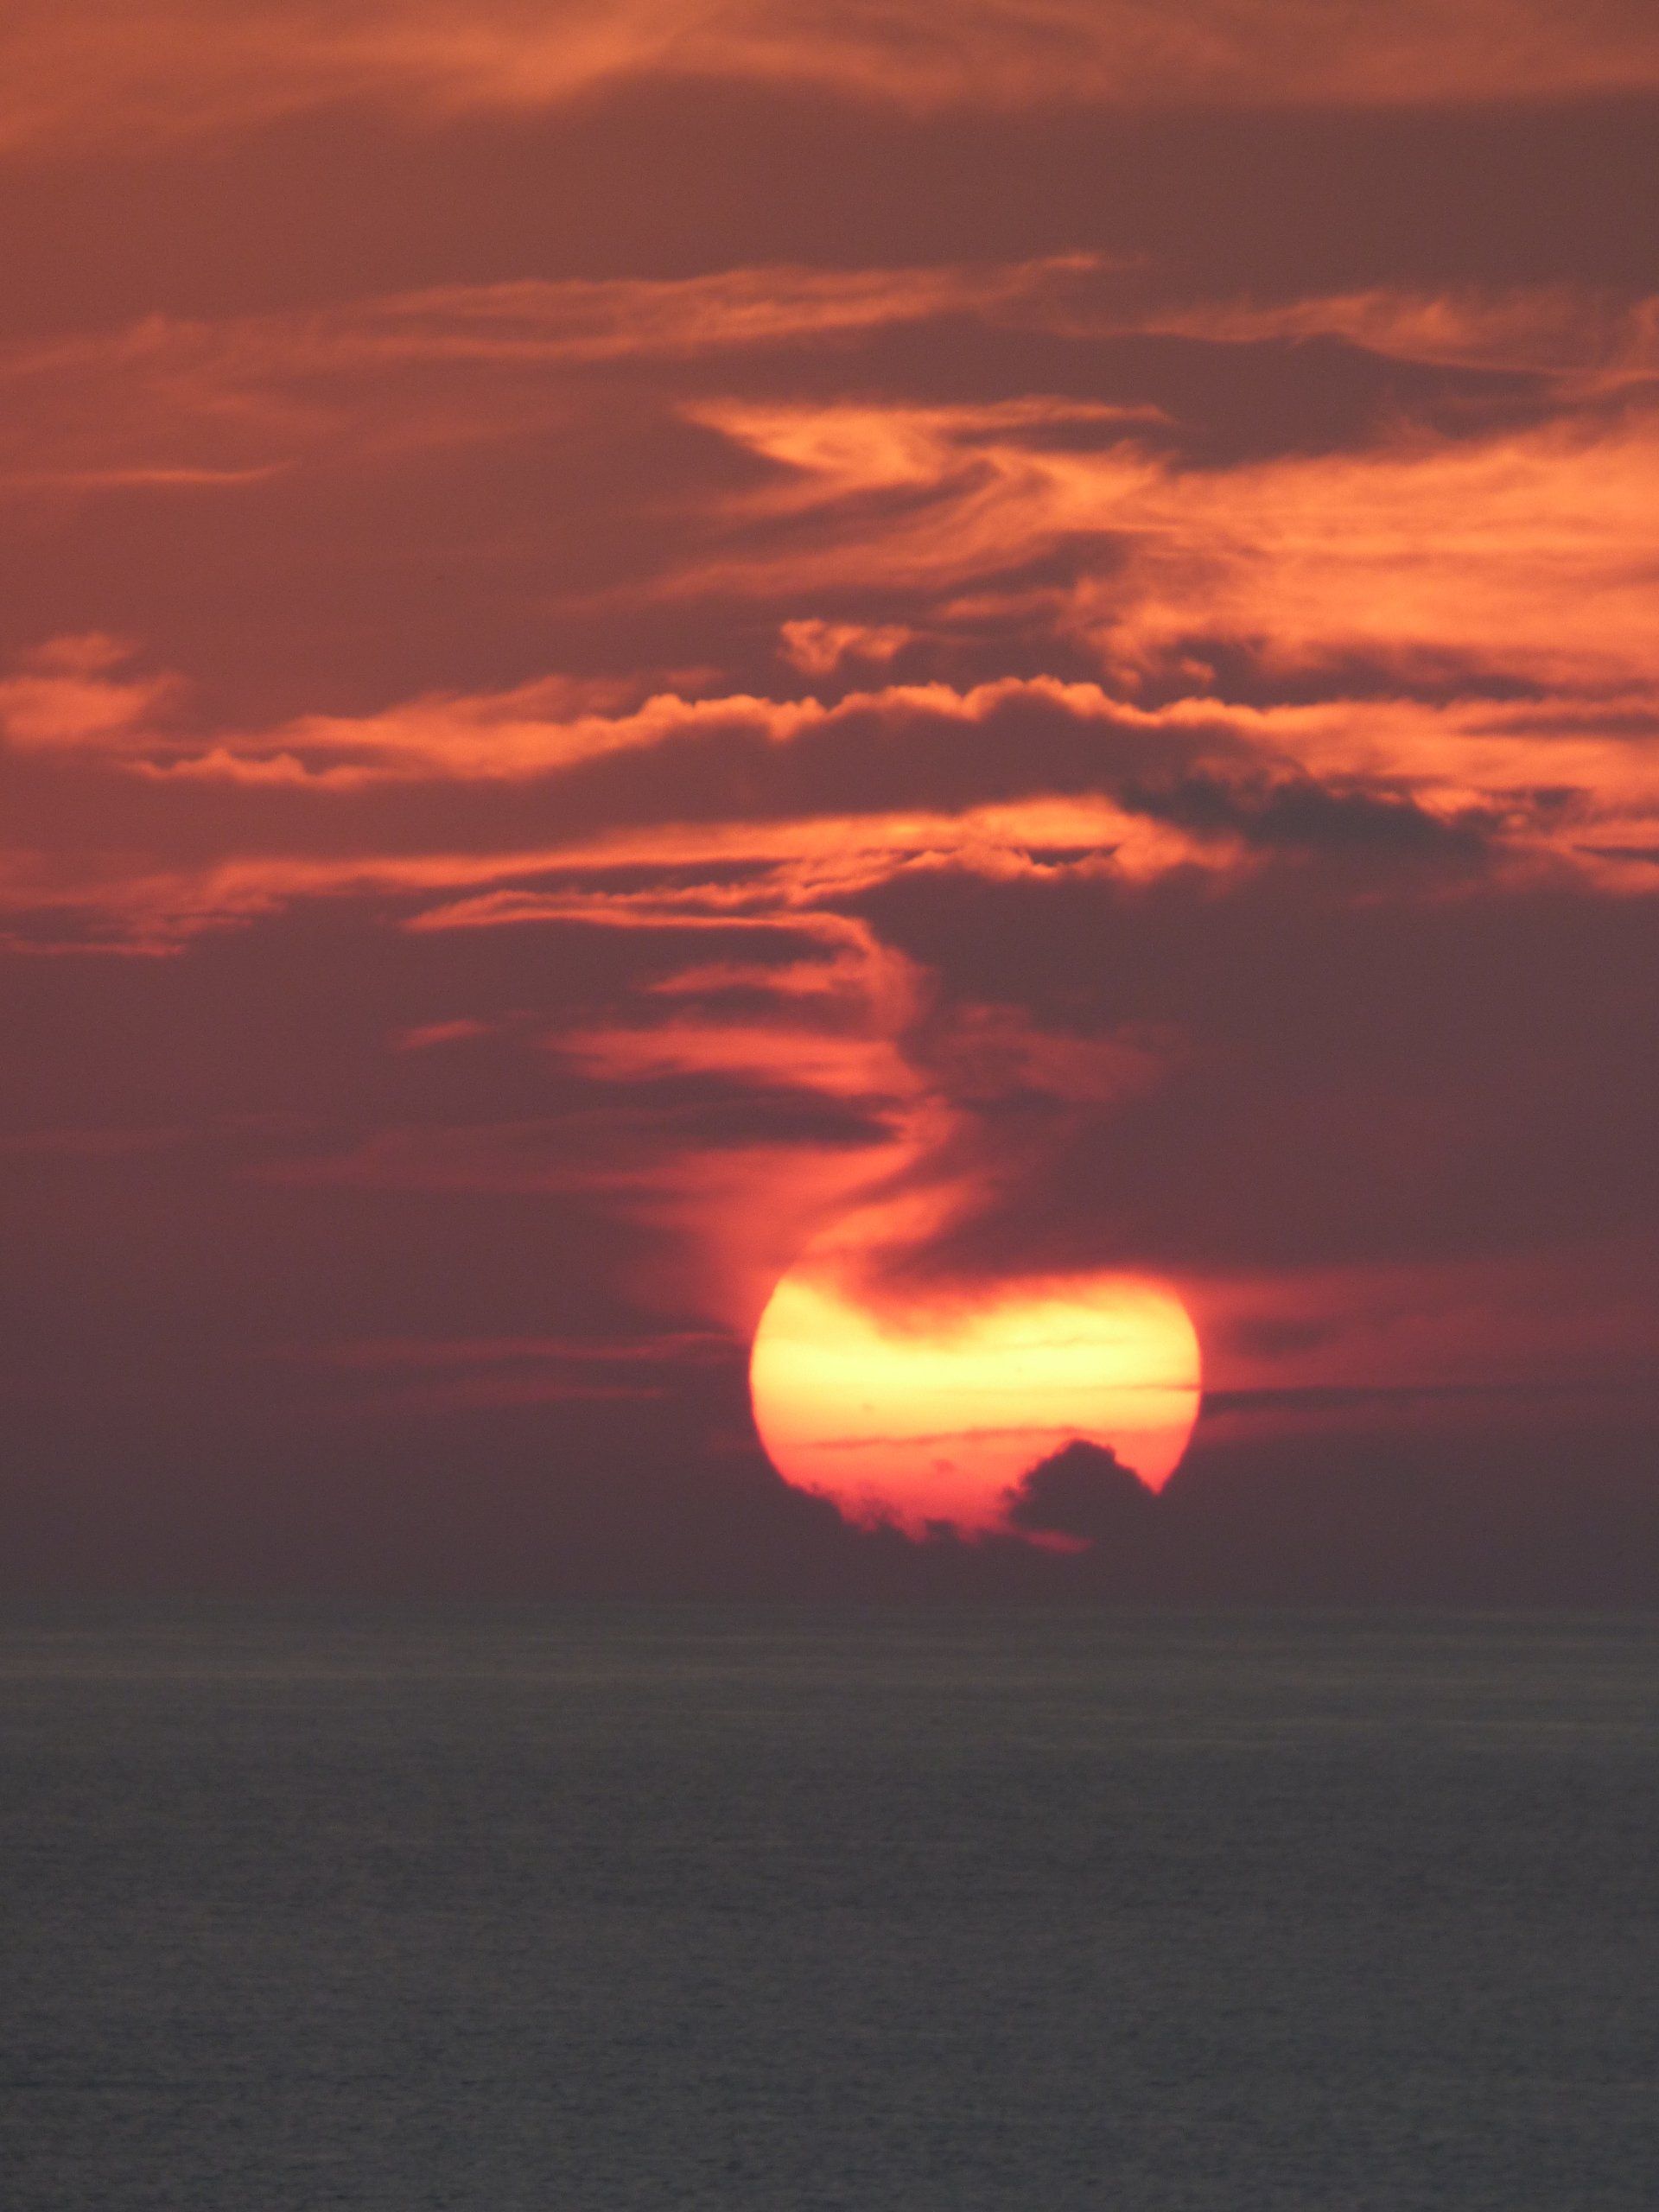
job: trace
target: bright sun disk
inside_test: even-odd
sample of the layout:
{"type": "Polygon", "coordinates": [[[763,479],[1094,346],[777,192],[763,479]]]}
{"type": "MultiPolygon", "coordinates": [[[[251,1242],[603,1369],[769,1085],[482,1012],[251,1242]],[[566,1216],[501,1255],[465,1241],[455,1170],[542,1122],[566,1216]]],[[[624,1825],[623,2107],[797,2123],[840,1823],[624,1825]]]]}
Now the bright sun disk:
{"type": "Polygon", "coordinates": [[[1008,1491],[1039,1461],[1076,1439],[1109,1449],[1152,1489],[1160,1488],[1179,1462],[1198,1412],[1200,1348],[1190,1316],[1172,1290],[1138,1278],[1108,1274],[1005,1285],[973,1300],[875,1306],[833,1274],[802,1265],[782,1279],[764,1313],[753,1346],[751,1382],[756,1424],[769,1457],[787,1482],[828,1497],[855,1522],[894,1521],[915,1533],[940,1519],[978,1531],[1003,1525],[1008,1491]]]}

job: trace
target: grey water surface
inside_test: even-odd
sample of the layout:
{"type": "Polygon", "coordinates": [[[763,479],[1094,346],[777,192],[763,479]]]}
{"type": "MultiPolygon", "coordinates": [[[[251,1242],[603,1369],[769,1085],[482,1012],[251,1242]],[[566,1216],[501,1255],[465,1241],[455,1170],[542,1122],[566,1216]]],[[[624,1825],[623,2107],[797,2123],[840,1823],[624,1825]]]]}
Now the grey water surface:
{"type": "Polygon", "coordinates": [[[10,2212],[1120,2212],[1653,2211],[1659,2181],[1659,1621],[588,1607],[506,1614],[35,1612],[0,1632],[4,2046],[0,2049],[0,2200],[10,2212]]]}

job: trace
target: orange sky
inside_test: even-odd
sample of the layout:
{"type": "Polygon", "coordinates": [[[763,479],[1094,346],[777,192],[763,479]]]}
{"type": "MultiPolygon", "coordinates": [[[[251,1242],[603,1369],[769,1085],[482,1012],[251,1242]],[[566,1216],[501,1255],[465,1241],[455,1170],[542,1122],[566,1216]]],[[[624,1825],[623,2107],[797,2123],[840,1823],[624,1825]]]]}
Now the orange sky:
{"type": "Polygon", "coordinates": [[[0,37],[0,221],[16,252],[0,318],[0,972],[11,1075],[0,1098],[7,1571],[22,1586],[1083,1587],[1113,1546],[944,1548],[854,1535],[782,1491],[758,1452],[742,1386],[747,1341],[778,1277],[813,1239],[856,1235],[870,1282],[971,1301],[1007,1280],[1118,1269],[1176,1285],[1203,1337],[1207,1408],[1137,1587],[1352,1594],[1385,1555],[1402,1593],[1626,1595],[1653,1512],[1655,895],[1659,892],[1659,34],[1647,6],[1016,0],[1016,5],[579,4],[68,0],[9,9],[0,37]]]}

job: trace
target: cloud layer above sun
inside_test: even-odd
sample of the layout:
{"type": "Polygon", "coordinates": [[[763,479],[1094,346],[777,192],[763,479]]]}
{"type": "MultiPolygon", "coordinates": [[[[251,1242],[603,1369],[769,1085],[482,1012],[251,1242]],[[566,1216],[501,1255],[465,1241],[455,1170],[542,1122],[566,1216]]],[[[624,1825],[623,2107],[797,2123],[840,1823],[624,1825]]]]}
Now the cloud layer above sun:
{"type": "Polygon", "coordinates": [[[644,76],[690,83],[802,84],[906,107],[974,104],[1471,100],[1629,92],[1659,79],[1659,35],[1640,0],[1589,0],[1569,15],[1543,0],[1366,0],[1340,9],[1306,0],[1192,0],[1174,8],[1142,0],[958,0],[948,10],[912,0],[874,9],[843,0],[249,0],[230,11],[209,0],[16,0],[0,49],[9,94],[0,115],[9,140],[26,145],[207,133],[347,102],[383,105],[426,121],[459,113],[537,111],[644,76]]]}
{"type": "Polygon", "coordinates": [[[1639,8],[1213,6],[797,7],[100,7],[12,10],[0,42],[0,213],[19,251],[0,327],[0,977],[12,1058],[0,1151],[13,1193],[0,1405],[16,1436],[15,1554],[25,1579],[190,1570],[220,1580],[436,1576],[507,1587],[533,1554],[558,1586],[734,1586],[904,1575],[1085,1575],[1109,1543],[924,1564],[781,1497],[747,1424],[747,1341],[780,1274],[829,1236],[876,1298],[993,1300],[998,1282],[1119,1270],[1175,1284],[1199,1325],[1210,1395],[1188,1467],[1160,1500],[1153,1581],[1262,1589],[1323,1469],[1343,1504],[1304,1581],[1367,1557],[1364,1503],[1424,1467],[1440,1555],[1561,1560],[1576,1468],[1611,1533],[1572,1554],[1584,1590],[1624,1571],[1652,1419],[1654,903],[1659,886],[1659,224],[1651,205],[1659,44],[1639,8]]]}

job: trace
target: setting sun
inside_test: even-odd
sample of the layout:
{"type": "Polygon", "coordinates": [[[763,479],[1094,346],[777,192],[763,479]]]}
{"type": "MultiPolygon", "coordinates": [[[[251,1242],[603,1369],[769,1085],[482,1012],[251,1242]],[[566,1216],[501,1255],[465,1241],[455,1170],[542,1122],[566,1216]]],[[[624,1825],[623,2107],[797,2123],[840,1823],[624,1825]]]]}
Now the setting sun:
{"type": "Polygon", "coordinates": [[[783,1279],[763,1314],[753,1344],[751,1380],[756,1423],[769,1457],[787,1482],[830,1497],[851,1520],[892,1520],[916,1532],[932,1520],[981,1530],[1001,1525],[1009,1488],[1047,1454],[1079,1438],[1110,1450],[1152,1489],[1160,1488],[1180,1460],[1198,1410],[1199,1344],[1188,1313],[1169,1289],[1135,1278],[1108,1274],[1009,1284],[976,1300],[873,1306],[835,1277],[801,1268],[783,1279]]]}

